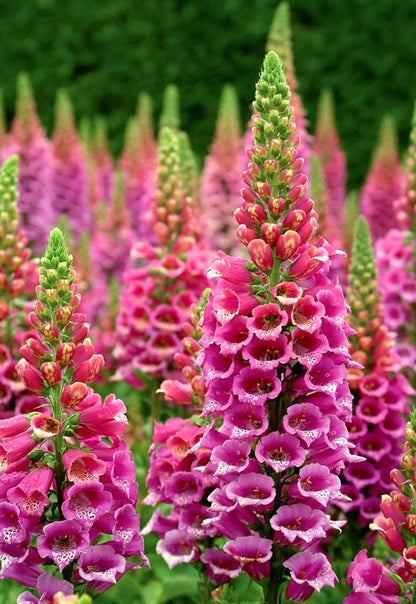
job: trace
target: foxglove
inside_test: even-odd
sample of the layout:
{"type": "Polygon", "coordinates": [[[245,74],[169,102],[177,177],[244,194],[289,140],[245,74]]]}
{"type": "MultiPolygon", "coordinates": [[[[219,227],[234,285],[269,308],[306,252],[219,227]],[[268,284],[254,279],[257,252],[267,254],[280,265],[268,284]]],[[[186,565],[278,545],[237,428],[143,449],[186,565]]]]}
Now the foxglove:
{"type": "Polygon", "coordinates": [[[347,382],[348,344],[347,308],[340,287],[326,277],[334,249],[323,240],[311,241],[318,227],[313,201],[306,196],[307,179],[302,171],[303,161],[297,150],[299,143],[288,87],[278,57],[271,51],[266,57],[256,92],[253,121],[253,147],[249,149],[249,166],[243,177],[246,184],[241,205],[236,212],[238,238],[247,248],[251,261],[221,254],[207,272],[214,282],[200,324],[200,338],[187,341],[196,355],[196,368],[202,373],[203,409],[199,416],[188,420],[170,420],[165,426],[156,426],[149,474],[147,503],[166,502],[173,506],[167,518],[158,509],[146,529],[159,533],[158,550],[171,568],[183,561],[202,565],[211,584],[223,585],[242,572],[265,584],[265,601],[274,603],[286,584],[286,597],[302,602],[325,585],[333,586],[336,577],[326,556],[316,549],[320,541],[344,523],[331,520],[329,505],[342,500],[340,472],[353,458],[345,421],[351,420],[351,396],[347,382]],[[291,515],[296,508],[296,522],[291,515]]]}
{"type": "Polygon", "coordinates": [[[21,349],[22,357],[15,370],[26,386],[43,397],[41,403],[31,414],[23,414],[0,421],[1,480],[2,486],[0,504],[6,513],[0,536],[1,578],[13,578],[42,595],[60,592],[67,594],[86,591],[92,595],[108,590],[127,570],[146,564],[136,508],[137,494],[134,461],[122,436],[127,424],[125,404],[110,394],[104,400],[89,386],[103,368],[103,357],[95,353],[89,337],[85,316],[77,311],[80,300],[73,267],[61,232],[54,228],[40,266],[40,283],[36,289],[37,301],[28,318],[37,336],[28,339],[21,349]],[[63,578],[57,581],[53,575],[54,569],[59,570],[63,578]],[[139,556],[139,564],[129,561],[130,556],[139,556]]]}
{"type": "Polygon", "coordinates": [[[356,331],[356,335],[351,337],[352,357],[359,365],[348,370],[349,383],[354,399],[352,421],[349,425],[350,439],[355,443],[357,453],[363,456],[363,461],[350,465],[343,474],[346,483],[342,490],[352,501],[340,505],[349,515],[350,521],[359,512],[358,522],[367,527],[379,505],[381,495],[392,487],[390,473],[400,462],[405,429],[405,417],[408,413],[411,388],[404,376],[399,374],[400,360],[395,351],[394,341],[384,321],[383,308],[369,229],[362,215],[357,221],[347,293],[347,299],[351,307],[350,323],[356,331]]]}

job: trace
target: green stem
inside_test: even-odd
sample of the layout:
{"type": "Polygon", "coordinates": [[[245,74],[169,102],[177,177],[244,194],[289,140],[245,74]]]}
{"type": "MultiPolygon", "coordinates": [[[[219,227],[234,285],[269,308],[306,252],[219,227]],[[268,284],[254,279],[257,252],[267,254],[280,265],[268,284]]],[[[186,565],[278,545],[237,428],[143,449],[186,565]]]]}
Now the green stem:
{"type": "Polygon", "coordinates": [[[270,574],[268,582],[264,588],[264,604],[281,604],[281,595],[280,588],[282,577],[282,567],[279,554],[279,550],[277,544],[273,544],[273,555],[270,561],[270,574]]]}
{"type": "Polygon", "coordinates": [[[269,277],[269,284],[271,288],[277,285],[279,282],[281,263],[280,259],[275,258],[274,261],[273,267],[269,277]]]}
{"type": "MultiPolygon", "coordinates": [[[[62,458],[64,441],[64,435],[61,430],[54,439],[55,459],[56,464],[55,467],[55,473],[56,491],[58,508],[59,520],[63,520],[64,518],[62,513],[63,495],[65,475],[62,458]]],[[[59,386],[51,388],[50,397],[54,418],[61,423],[62,421],[62,408],[61,403],[62,385],[60,384],[59,386]]]]}

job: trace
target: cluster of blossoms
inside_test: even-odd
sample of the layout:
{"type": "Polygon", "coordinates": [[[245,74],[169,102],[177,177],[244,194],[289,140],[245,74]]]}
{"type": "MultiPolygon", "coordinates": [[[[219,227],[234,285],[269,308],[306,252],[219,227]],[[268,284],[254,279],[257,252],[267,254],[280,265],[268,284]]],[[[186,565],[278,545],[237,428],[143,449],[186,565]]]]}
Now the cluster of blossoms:
{"type": "Polygon", "coordinates": [[[381,294],[378,290],[378,279],[368,225],[362,216],[357,220],[347,294],[347,299],[351,307],[350,323],[356,331],[356,335],[350,338],[353,359],[360,364],[362,368],[349,368],[348,373],[349,384],[354,397],[353,418],[349,425],[350,439],[355,443],[357,453],[363,456],[363,461],[350,465],[343,474],[345,481],[342,491],[352,500],[339,506],[346,512],[359,511],[358,523],[368,527],[380,505],[380,496],[393,486],[390,477],[391,470],[397,467],[400,461],[405,430],[405,416],[409,411],[408,395],[413,392],[405,377],[399,373],[401,359],[396,355],[393,337],[384,322],[381,294]]]}
{"type": "Polygon", "coordinates": [[[386,235],[389,230],[398,226],[397,218],[394,203],[399,197],[402,177],[399,154],[394,123],[391,117],[387,116],[381,124],[378,144],[371,167],[361,193],[360,200],[361,211],[368,222],[373,242],[386,235]]]}
{"type": "Polygon", "coordinates": [[[10,577],[39,593],[26,592],[20,596],[20,603],[52,601],[51,593],[61,592],[66,595],[88,591],[93,595],[107,590],[128,570],[147,563],[136,509],[138,488],[135,479],[135,464],[123,436],[127,424],[125,404],[110,394],[104,400],[88,386],[103,368],[103,358],[95,352],[88,337],[88,325],[83,314],[76,312],[80,299],[69,254],[60,231],[56,228],[51,234],[45,254],[40,263],[40,284],[36,289],[37,301],[28,319],[36,333],[20,349],[22,357],[15,369],[27,388],[37,393],[42,399],[38,409],[29,414],[20,414],[0,421],[0,448],[1,454],[0,499],[1,514],[0,540],[1,578],[10,577]]]}
{"type": "Polygon", "coordinates": [[[286,597],[301,603],[325,585],[333,586],[336,577],[325,554],[319,550],[319,542],[344,523],[331,520],[329,506],[342,500],[340,474],[348,462],[353,461],[345,422],[351,420],[351,396],[347,382],[348,342],[347,308],[340,287],[325,276],[334,249],[324,241],[310,242],[318,227],[312,200],[305,196],[307,181],[297,149],[299,142],[288,88],[278,56],[270,51],[265,60],[254,102],[253,138],[241,207],[236,211],[238,237],[247,248],[252,262],[222,254],[213,264],[208,275],[215,281],[200,322],[200,342],[193,341],[205,391],[201,415],[178,423],[174,420],[157,427],[148,481],[148,503],[163,502],[173,504],[167,518],[157,510],[149,526],[161,536],[157,549],[171,567],[182,562],[192,562],[204,567],[209,582],[221,586],[244,571],[256,580],[265,579],[266,601],[275,602],[287,579],[286,597]]]}
{"type": "Polygon", "coordinates": [[[404,448],[400,467],[391,470],[391,478],[396,488],[387,495],[383,495],[379,510],[380,512],[369,526],[378,533],[390,550],[393,562],[388,568],[375,558],[368,558],[365,550],[360,551],[350,566],[347,575],[347,584],[352,585],[352,591],[344,601],[344,604],[360,604],[364,602],[371,604],[389,603],[394,604],[415,602],[416,593],[416,512],[416,413],[413,408],[410,419],[406,426],[404,448]]]}
{"type": "Polygon", "coordinates": [[[139,378],[140,372],[156,378],[169,378],[178,373],[172,361],[175,353],[181,349],[181,338],[185,335],[182,325],[189,318],[191,304],[198,301],[207,284],[205,273],[208,261],[206,252],[197,242],[200,234],[191,199],[185,195],[179,158],[178,137],[170,128],[164,128],[161,134],[157,180],[150,218],[151,226],[159,241],[159,247],[153,247],[145,242],[138,242],[131,249],[131,265],[125,270],[120,303],[120,310],[117,320],[118,343],[115,354],[119,361],[119,369],[115,378],[123,379],[136,388],[143,388],[145,383],[139,378]],[[138,260],[142,266],[133,266],[138,260]]]}
{"type": "Polygon", "coordinates": [[[205,162],[204,169],[201,176],[201,196],[203,204],[204,218],[207,230],[206,235],[207,244],[213,249],[219,249],[229,254],[242,248],[235,239],[233,213],[240,203],[241,174],[243,167],[242,158],[242,142],[238,109],[238,102],[235,91],[229,84],[224,88],[220,103],[215,135],[210,152],[205,162]]]}
{"type": "Polygon", "coordinates": [[[15,371],[19,347],[25,338],[31,335],[29,327],[24,321],[25,314],[23,308],[25,304],[29,304],[38,280],[37,262],[32,259],[30,250],[27,246],[27,240],[18,225],[17,199],[18,161],[17,156],[13,156],[4,162],[0,174],[0,334],[0,417],[4,418],[16,412],[21,412],[31,410],[32,406],[39,403],[38,397],[28,392],[15,371]]]}
{"type": "Polygon", "coordinates": [[[392,229],[382,238],[377,241],[376,249],[377,267],[381,276],[381,281],[386,324],[396,335],[399,344],[397,348],[401,358],[402,369],[410,379],[413,386],[416,386],[415,374],[416,354],[416,332],[414,327],[416,320],[416,253],[414,237],[416,228],[416,110],[413,119],[408,152],[400,196],[395,203],[398,221],[402,229],[392,229]]]}

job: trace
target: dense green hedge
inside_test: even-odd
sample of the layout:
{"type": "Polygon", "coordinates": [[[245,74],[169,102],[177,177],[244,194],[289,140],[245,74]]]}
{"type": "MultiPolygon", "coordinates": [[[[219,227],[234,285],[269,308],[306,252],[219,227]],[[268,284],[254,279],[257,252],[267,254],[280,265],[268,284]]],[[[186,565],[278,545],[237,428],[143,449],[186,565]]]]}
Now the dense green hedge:
{"type": "MultiPolygon", "coordinates": [[[[268,30],[277,2],[273,0],[12,0],[0,0],[0,57],[1,71],[0,84],[3,88],[8,118],[13,116],[16,74],[25,69],[31,76],[43,122],[50,132],[56,89],[65,85],[73,99],[77,117],[101,114],[107,117],[114,152],[119,153],[127,117],[134,112],[138,93],[145,90],[153,96],[156,117],[160,111],[164,87],[172,82],[178,85],[181,96],[182,125],[189,133],[194,147],[200,155],[205,153],[212,137],[218,101],[223,84],[229,82],[236,86],[240,99],[243,119],[247,118],[264,52],[268,30]]],[[[410,118],[416,93],[416,0],[291,0],[294,53],[300,89],[313,127],[318,96],[322,86],[330,86],[334,90],[339,128],[348,155],[351,186],[359,186],[367,170],[382,114],[391,112],[397,121],[402,149],[407,145],[410,118]]]]}

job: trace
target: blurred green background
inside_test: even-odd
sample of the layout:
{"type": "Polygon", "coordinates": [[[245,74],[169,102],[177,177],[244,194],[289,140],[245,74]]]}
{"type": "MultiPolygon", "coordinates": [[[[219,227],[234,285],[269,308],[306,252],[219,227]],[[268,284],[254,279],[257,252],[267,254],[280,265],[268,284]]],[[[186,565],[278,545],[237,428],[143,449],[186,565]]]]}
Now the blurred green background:
{"type": "MultiPolygon", "coordinates": [[[[0,0],[0,58],[1,70],[0,85],[3,90],[8,121],[14,114],[16,73],[25,69],[31,77],[42,121],[50,134],[52,124],[55,93],[59,87],[66,87],[74,103],[77,118],[99,114],[106,116],[113,153],[119,155],[128,116],[134,113],[138,92],[149,92],[153,98],[156,122],[160,111],[164,87],[174,82],[180,90],[182,128],[188,131],[194,148],[201,158],[206,153],[212,139],[219,97],[223,84],[232,83],[236,88],[240,99],[242,120],[245,125],[262,61],[269,27],[278,2],[274,0],[12,0],[0,0]]],[[[382,115],[389,111],[396,120],[402,152],[406,148],[416,90],[416,0],[290,0],[295,63],[300,92],[313,130],[318,96],[323,87],[331,87],[335,96],[338,127],[348,159],[350,187],[360,187],[368,169],[382,115]]]]}

